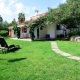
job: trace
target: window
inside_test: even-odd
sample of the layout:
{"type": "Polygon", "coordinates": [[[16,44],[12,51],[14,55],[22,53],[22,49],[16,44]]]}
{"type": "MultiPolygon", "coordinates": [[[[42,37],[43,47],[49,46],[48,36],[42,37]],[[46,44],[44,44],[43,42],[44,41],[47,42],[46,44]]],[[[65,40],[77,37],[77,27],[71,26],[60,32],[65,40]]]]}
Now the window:
{"type": "Polygon", "coordinates": [[[27,28],[23,28],[23,32],[22,30],[23,33],[27,33],[27,28]]]}
{"type": "Polygon", "coordinates": [[[56,26],[57,30],[61,30],[61,26],[59,24],[56,26]]]}

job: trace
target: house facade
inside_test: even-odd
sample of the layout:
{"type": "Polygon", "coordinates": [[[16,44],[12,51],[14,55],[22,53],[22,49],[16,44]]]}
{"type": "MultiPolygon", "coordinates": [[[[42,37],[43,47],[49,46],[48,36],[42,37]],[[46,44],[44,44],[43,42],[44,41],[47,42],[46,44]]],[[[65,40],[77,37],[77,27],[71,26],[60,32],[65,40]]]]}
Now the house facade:
{"type": "MultiPolygon", "coordinates": [[[[61,38],[66,37],[68,33],[68,31],[65,26],[66,25],[58,24],[54,24],[56,23],[52,24],[54,23],[47,25],[45,26],[47,27],[37,29],[36,27],[34,31],[34,36],[35,36],[34,40],[40,39],[44,39],[44,38],[48,39],[51,38],[49,39],[61,38]]],[[[36,20],[39,18],[40,18],[41,15],[44,16],[46,15],[46,13],[42,13],[44,14],[40,14],[32,17],[30,18],[35,21],[36,20]]]]}
{"type": "Polygon", "coordinates": [[[47,27],[37,29],[36,27],[34,31],[35,39],[35,40],[38,39],[45,39],[43,38],[49,39],[62,38],[66,37],[68,33],[68,30],[62,25],[51,24],[49,25],[45,26],[47,27]]]}
{"type": "Polygon", "coordinates": [[[15,36],[14,35],[14,31],[13,26],[9,26],[11,27],[8,27],[8,33],[10,37],[14,38],[15,36]]]}
{"type": "MultiPolygon", "coordinates": [[[[20,38],[29,38],[30,36],[29,32],[29,28],[27,28],[25,27],[25,23],[24,22],[22,23],[17,23],[17,27],[20,28],[20,38]]],[[[8,33],[9,31],[9,36],[13,38],[17,37],[16,36],[14,32],[13,26],[11,26],[7,29],[9,30],[8,33]]]]}
{"type": "MultiPolygon", "coordinates": [[[[36,27],[34,31],[34,36],[35,36],[34,40],[41,39],[45,39],[43,38],[49,39],[62,38],[67,36],[68,31],[64,25],[60,24],[58,24],[58,25],[54,23],[55,24],[51,23],[53,24],[46,25],[46,27],[37,29],[36,27]]],[[[23,23],[18,23],[17,26],[18,27],[20,28],[20,38],[30,38],[30,33],[29,32],[30,28],[26,28],[25,26],[25,22],[21,22],[23,23]]],[[[41,15],[45,16],[47,14],[45,13],[41,14],[35,16],[32,16],[31,19],[35,21],[36,20],[39,18],[40,18],[41,15]]],[[[9,28],[9,36],[14,37],[15,37],[13,28],[11,28],[13,27],[9,28]]]]}
{"type": "Polygon", "coordinates": [[[30,36],[29,32],[29,28],[25,27],[25,23],[20,23],[16,26],[20,28],[20,38],[29,38],[30,36]]]}

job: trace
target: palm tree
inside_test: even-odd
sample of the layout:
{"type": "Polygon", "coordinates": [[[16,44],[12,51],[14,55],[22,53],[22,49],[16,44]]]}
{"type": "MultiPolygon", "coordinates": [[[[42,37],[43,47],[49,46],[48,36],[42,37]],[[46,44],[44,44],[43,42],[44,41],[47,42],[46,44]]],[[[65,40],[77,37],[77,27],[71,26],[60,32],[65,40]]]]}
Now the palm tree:
{"type": "Polygon", "coordinates": [[[18,20],[20,23],[24,21],[25,21],[25,14],[23,13],[19,13],[18,16],[18,20]]]}

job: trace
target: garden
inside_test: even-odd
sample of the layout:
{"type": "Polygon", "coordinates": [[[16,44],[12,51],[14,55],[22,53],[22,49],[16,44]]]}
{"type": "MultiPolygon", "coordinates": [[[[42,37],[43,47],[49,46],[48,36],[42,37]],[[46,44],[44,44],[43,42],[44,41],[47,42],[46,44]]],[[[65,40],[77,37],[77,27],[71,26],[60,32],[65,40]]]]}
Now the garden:
{"type": "MultiPolygon", "coordinates": [[[[21,49],[18,50],[14,52],[11,52],[4,54],[0,52],[0,80],[79,80],[80,78],[79,73],[80,75],[80,62],[75,60],[69,59],[67,57],[61,56],[62,55],[56,53],[53,51],[52,51],[51,47],[51,43],[47,41],[38,41],[30,42],[26,41],[14,40],[9,38],[5,38],[6,42],[10,45],[11,44],[15,43],[15,45],[19,44],[21,48],[21,49]]],[[[75,51],[76,50],[80,52],[80,51],[79,47],[78,50],[77,48],[79,43],[73,43],[73,44],[70,42],[62,41],[64,42],[60,41],[57,41],[57,43],[59,46],[63,51],[66,51],[70,48],[66,49],[67,45],[78,45],[77,47],[75,47],[75,51]],[[65,49],[62,47],[65,46],[65,49]]],[[[76,55],[77,55],[78,57],[79,53],[75,54],[75,52],[74,53],[74,54],[73,53],[74,48],[71,48],[72,53],[71,54],[76,55]]],[[[70,52],[69,50],[68,52],[70,52]]]]}
{"type": "MultiPolygon", "coordinates": [[[[35,27],[40,28],[45,27],[46,24],[51,24],[55,22],[57,24],[63,24],[67,26],[67,30],[68,28],[70,31],[69,35],[70,37],[76,35],[80,35],[79,28],[80,22],[80,0],[67,0],[66,3],[62,4],[60,4],[58,8],[52,9],[53,8],[48,8],[48,11],[45,16],[40,17],[38,20],[34,21],[30,20],[27,24],[27,21],[25,24],[29,25],[24,27],[30,27],[30,36],[33,41],[30,42],[26,41],[14,40],[8,37],[8,27],[11,26],[13,26],[15,30],[17,26],[17,23],[14,18],[13,21],[10,23],[2,21],[0,23],[0,36],[5,38],[5,39],[9,46],[11,44],[19,45],[20,47],[20,49],[13,52],[13,51],[3,54],[0,50],[0,80],[80,80],[80,61],[70,59],[59,54],[58,54],[52,50],[51,46],[51,42],[49,41],[34,41],[34,29],[35,27]],[[75,28],[79,29],[78,30],[75,31],[75,28]],[[73,32],[71,32],[71,29],[73,29],[73,32]],[[33,23],[35,24],[32,24],[33,23]]],[[[56,40],[57,46],[58,44],[59,49],[70,54],[74,56],[76,56],[80,57],[80,43],[78,42],[58,40],[56,40]]],[[[19,13],[19,18],[18,16],[19,23],[21,20],[21,22],[25,21],[25,15],[21,13],[19,13]]],[[[17,33],[17,35],[19,39],[19,35],[17,33]]]]}

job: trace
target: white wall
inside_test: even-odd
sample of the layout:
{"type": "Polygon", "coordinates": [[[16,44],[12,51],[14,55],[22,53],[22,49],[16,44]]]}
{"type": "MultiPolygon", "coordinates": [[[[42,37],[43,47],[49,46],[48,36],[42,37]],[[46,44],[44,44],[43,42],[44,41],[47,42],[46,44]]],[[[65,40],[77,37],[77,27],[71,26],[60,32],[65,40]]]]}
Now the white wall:
{"type": "Polygon", "coordinates": [[[33,39],[36,40],[37,38],[37,28],[35,28],[34,31],[35,38],[33,39]]]}
{"type": "MultiPolygon", "coordinates": [[[[50,35],[50,38],[56,38],[58,36],[56,35],[63,34],[65,35],[63,30],[64,26],[62,24],[61,27],[62,30],[56,30],[56,24],[55,23],[53,24],[47,25],[46,27],[41,30],[39,28],[39,38],[45,38],[47,33],[48,34],[50,35]]],[[[37,28],[35,28],[34,32],[35,38],[34,38],[36,41],[37,37],[37,28]]],[[[68,33],[68,30],[67,31],[68,33]]]]}
{"type": "Polygon", "coordinates": [[[30,28],[27,28],[27,36],[30,37],[30,33],[29,32],[30,28]]]}
{"type": "MultiPolygon", "coordinates": [[[[39,28],[39,38],[45,38],[47,33],[48,34],[50,35],[50,38],[55,38],[56,36],[56,25],[54,24],[50,24],[52,25],[48,25],[41,30],[39,28]]],[[[35,38],[34,38],[36,41],[37,37],[37,29],[35,28],[34,32],[35,38]]]]}
{"type": "Polygon", "coordinates": [[[14,38],[14,30],[12,29],[11,33],[11,37],[14,38]]]}
{"type": "Polygon", "coordinates": [[[48,25],[47,28],[47,34],[51,35],[50,36],[50,38],[55,38],[56,36],[56,25],[54,24],[50,24],[52,25],[48,25]]]}
{"type": "Polygon", "coordinates": [[[45,26],[43,29],[42,27],[42,31],[39,27],[39,38],[45,38],[46,36],[47,28],[45,26]]]}

